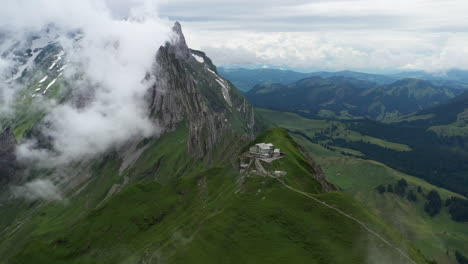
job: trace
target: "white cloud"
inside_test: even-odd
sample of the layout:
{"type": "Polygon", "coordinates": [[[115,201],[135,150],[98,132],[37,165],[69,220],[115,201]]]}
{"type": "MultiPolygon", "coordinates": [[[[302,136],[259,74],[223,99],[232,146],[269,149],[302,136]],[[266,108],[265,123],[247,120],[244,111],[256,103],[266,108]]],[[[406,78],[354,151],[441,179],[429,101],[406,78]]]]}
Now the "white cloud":
{"type": "MultiPolygon", "coordinates": [[[[105,0],[7,0],[2,6],[0,13],[0,30],[11,33],[11,37],[21,41],[29,32],[39,32],[53,24],[53,30],[46,34],[64,48],[67,67],[63,78],[73,78],[69,87],[75,96],[72,103],[59,105],[51,101],[48,105],[48,113],[45,117],[42,132],[52,139],[53,150],[49,151],[38,148],[35,141],[26,142],[18,148],[18,155],[21,160],[40,160],[43,166],[54,166],[85,158],[92,158],[94,154],[101,153],[117,146],[134,137],[143,137],[158,134],[158,126],[148,118],[148,108],[144,98],[150,83],[143,81],[146,73],[152,69],[158,48],[168,39],[172,23],[159,19],[156,9],[155,1],[135,0],[126,8],[125,20],[116,14],[116,6],[105,0]],[[70,32],[80,32],[81,38],[78,42],[69,37],[70,32]]],[[[10,91],[12,86],[1,88],[2,94],[10,91]]]]}
{"type": "Polygon", "coordinates": [[[11,112],[11,107],[14,97],[14,88],[6,84],[8,76],[6,73],[8,71],[10,63],[11,62],[4,58],[0,58],[0,113],[2,113],[5,115],[9,115],[13,112],[11,112]]]}
{"type": "Polygon", "coordinates": [[[49,201],[58,200],[63,200],[62,196],[58,187],[48,180],[39,179],[28,183],[22,186],[15,186],[11,188],[13,195],[17,198],[24,198],[28,200],[36,200],[40,199],[49,201]]]}
{"type": "Polygon", "coordinates": [[[428,70],[446,70],[452,68],[468,69],[467,65],[462,59],[466,54],[463,47],[468,45],[468,17],[465,13],[468,8],[468,2],[463,0],[444,1],[440,0],[398,0],[389,2],[385,0],[350,0],[288,1],[284,0],[268,1],[264,0],[242,1],[226,0],[220,5],[211,0],[192,1],[184,0],[163,1],[160,8],[162,14],[183,21],[187,32],[186,37],[193,47],[204,49],[216,64],[238,64],[239,59],[253,65],[265,64],[288,66],[293,68],[338,70],[347,69],[374,71],[390,71],[410,68],[428,70]],[[243,54],[250,53],[250,58],[232,51],[241,50],[243,54]]]}

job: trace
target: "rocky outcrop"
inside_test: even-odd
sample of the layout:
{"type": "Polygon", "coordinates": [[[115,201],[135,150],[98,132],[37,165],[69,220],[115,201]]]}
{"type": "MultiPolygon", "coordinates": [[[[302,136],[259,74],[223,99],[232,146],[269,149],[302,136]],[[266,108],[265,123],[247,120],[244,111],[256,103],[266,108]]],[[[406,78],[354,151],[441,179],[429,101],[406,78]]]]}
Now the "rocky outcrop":
{"type": "Polygon", "coordinates": [[[301,146],[300,145],[300,150],[302,151],[305,156],[307,160],[312,166],[312,172],[314,176],[315,180],[316,180],[321,184],[323,192],[328,192],[337,191],[338,189],[335,185],[329,182],[326,177],[325,173],[321,167],[316,163],[310,154],[306,149],[301,146]]]}
{"type": "Polygon", "coordinates": [[[188,149],[191,154],[197,158],[207,157],[225,135],[240,134],[253,136],[255,122],[253,109],[242,96],[234,91],[230,84],[216,73],[216,68],[209,59],[202,62],[197,61],[192,55],[192,51],[188,48],[179,23],[176,23],[173,29],[174,36],[172,41],[159,49],[156,56],[156,61],[153,71],[149,74],[148,79],[154,82],[148,94],[148,99],[151,116],[160,127],[163,133],[174,130],[179,123],[183,121],[187,122],[189,130],[188,149]],[[234,120],[241,121],[244,125],[236,127],[234,120]]]}
{"type": "Polygon", "coordinates": [[[190,51],[184,37],[181,26],[179,22],[176,22],[173,27],[172,30],[173,33],[171,42],[166,45],[170,53],[175,55],[177,59],[186,60],[187,60],[191,57],[190,51]]]}
{"type": "Polygon", "coordinates": [[[15,151],[16,149],[16,141],[15,137],[10,128],[6,128],[0,135],[0,186],[5,185],[13,181],[16,172],[18,168],[18,165],[16,161],[15,151]]]}

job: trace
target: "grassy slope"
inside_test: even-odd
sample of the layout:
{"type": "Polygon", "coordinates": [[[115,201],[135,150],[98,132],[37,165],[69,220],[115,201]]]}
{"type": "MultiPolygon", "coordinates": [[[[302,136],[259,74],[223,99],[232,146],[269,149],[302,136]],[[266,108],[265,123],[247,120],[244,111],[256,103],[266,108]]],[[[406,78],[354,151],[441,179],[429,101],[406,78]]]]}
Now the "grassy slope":
{"type": "MultiPolygon", "coordinates": [[[[175,177],[162,183],[151,181],[130,186],[98,208],[90,210],[86,208],[86,196],[94,193],[93,188],[98,188],[99,184],[92,184],[79,195],[69,198],[68,204],[50,203],[37,209],[37,213],[28,220],[21,234],[9,236],[9,242],[21,238],[28,242],[24,245],[18,242],[10,252],[0,252],[4,257],[14,252],[11,263],[29,263],[31,259],[38,263],[176,263],[303,263],[405,263],[393,249],[384,245],[356,223],[332,210],[287,189],[275,179],[260,177],[239,178],[238,171],[228,166],[197,172],[192,171],[179,178],[175,177]]],[[[288,172],[287,180],[291,185],[295,184],[316,197],[343,210],[364,221],[371,227],[399,246],[403,244],[418,263],[423,263],[421,255],[410,248],[396,233],[349,196],[341,192],[318,194],[319,188],[311,176],[302,154],[284,130],[271,130],[257,140],[272,142],[282,148],[288,157],[273,163],[274,167],[280,167],[288,172]]],[[[149,163],[158,164],[156,157],[151,160],[157,149],[167,157],[169,166],[178,165],[169,161],[172,152],[165,148],[169,146],[178,154],[179,145],[167,143],[182,138],[184,131],[178,130],[157,142],[158,148],[148,149],[141,159],[144,164],[149,163]]],[[[97,173],[108,178],[114,178],[120,161],[110,157],[100,164],[97,173]]],[[[179,158],[174,160],[185,160],[182,155],[176,154],[179,158]]],[[[161,162],[161,172],[165,163],[161,162]]],[[[9,244],[5,241],[1,246],[9,244]]],[[[154,175],[146,177],[152,179],[154,175]]]]}
{"type": "Polygon", "coordinates": [[[418,178],[407,175],[394,170],[378,162],[347,157],[334,153],[330,155],[319,154],[329,151],[316,144],[309,144],[308,149],[312,151],[319,164],[322,165],[331,182],[339,186],[362,202],[374,212],[395,227],[420,248],[425,255],[432,259],[436,259],[438,263],[454,263],[453,250],[464,252],[468,249],[468,225],[451,220],[447,208],[443,208],[442,213],[432,218],[424,212],[425,197],[417,192],[417,186],[421,186],[424,195],[433,189],[437,189],[443,199],[458,195],[444,189],[436,187],[418,178]],[[406,179],[411,189],[417,194],[418,202],[410,202],[405,198],[392,193],[379,194],[375,189],[379,184],[394,184],[401,178],[406,179]],[[450,251],[449,256],[446,255],[447,250],[450,251]]]}
{"type": "Polygon", "coordinates": [[[438,136],[445,137],[457,137],[455,136],[463,137],[467,137],[468,135],[468,127],[464,124],[460,124],[454,123],[449,125],[433,126],[428,129],[428,130],[432,131],[438,135],[438,136]]]}
{"type": "Polygon", "coordinates": [[[385,140],[361,134],[357,132],[345,129],[340,123],[339,121],[319,120],[314,120],[301,117],[297,114],[263,109],[257,109],[258,112],[267,119],[277,125],[293,131],[300,131],[308,136],[313,137],[315,133],[318,133],[322,131],[326,131],[333,134],[334,138],[339,138],[351,141],[360,141],[376,145],[385,148],[387,148],[398,151],[409,151],[412,149],[408,146],[403,144],[386,141],[385,140]],[[336,130],[332,131],[331,128],[335,125],[336,130]]]}
{"type": "MultiPolygon", "coordinates": [[[[77,195],[72,197],[73,191],[69,195],[65,201],[42,204],[23,201],[13,201],[9,204],[2,204],[2,210],[8,209],[11,215],[0,215],[2,222],[13,222],[13,224],[2,233],[0,233],[0,256],[10,256],[16,252],[21,245],[31,237],[53,233],[77,222],[87,215],[103,201],[114,184],[122,184],[125,177],[132,173],[135,180],[150,180],[155,178],[156,172],[162,181],[169,174],[175,174],[174,168],[183,163],[189,163],[191,159],[187,159],[186,146],[187,128],[182,125],[175,132],[165,135],[159,140],[147,140],[148,147],[135,164],[147,166],[138,166],[138,171],[128,170],[122,175],[118,175],[121,161],[116,153],[111,153],[82,167],[89,167],[92,174],[91,180],[83,186],[77,187],[77,192],[81,187],[85,188],[77,195]],[[164,164],[158,167],[158,161],[162,159],[164,164]],[[26,211],[18,215],[17,211],[26,211]],[[156,166],[159,170],[153,170],[156,166]]],[[[195,172],[196,165],[191,170],[195,172]]]]}
{"type": "MultiPolygon", "coordinates": [[[[294,135],[295,140],[313,153],[314,158],[324,169],[329,180],[360,201],[387,222],[403,233],[405,237],[413,241],[422,252],[430,258],[436,259],[440,263],[454,263],[453,250],[457,249],[461,252],[468,251],[468,225],[452,221],[446,208],[437,216],[431,219],[423,210],[425,198],[416,192],[417,186],[421,186],[424,194],[433,189],[437,189],[443,199],[458,195],[444,189],[436,187],[418,178],[407,175],[394,170],[378,162],[344,156],[337,152],[331,151],[309,141],[298,135],[294,135]],[[381,195],[374,189],[380,184],[394,184],[401,178],[406,179],[410,186],[417,195],[418,201],[414,203],[395,194],[386,193],[381,195]],[[445,255],[448,248],[449,256],[445,255]]],[[[291,129],[299,129],[305,133],[313,132],[326,125],[326,121],[304,119],[294,114],[266,111],[262,111],[265,117],[278,125],[287,127],[291,129]]],[[[343,152],[350,152],[355,150],[346,150],[343,152]]]]}

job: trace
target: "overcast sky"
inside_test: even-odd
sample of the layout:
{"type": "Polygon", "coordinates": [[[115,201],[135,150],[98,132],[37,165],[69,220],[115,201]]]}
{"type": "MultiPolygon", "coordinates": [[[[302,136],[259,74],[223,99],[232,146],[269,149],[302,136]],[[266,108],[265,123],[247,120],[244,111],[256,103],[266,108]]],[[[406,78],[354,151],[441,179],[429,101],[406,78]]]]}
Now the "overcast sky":
{"type": "MultiPolygon", "coordinates": [[[[117,17],[133,16],[140,11],[142,16],[158,16],[168,22],[177,20],[182,23],[189,44],[192,48],[205,50],[217,65],[230,65],[235,64],[257,66],[265,65],[306,70],[341,70],[346,69],[376,72],[411,70],[443,71],[453,68],[468,69],[468,0],[267,0],[96,0],[95,3],[106,2],[113,15],[117,17]]],[[[31,24],[31,17],[38,13],[50,13],[55,5],[56,0],[40,0],[52,3],[41,10],[34,0],[3,0],[7,3],[23,2],[31,4],[25,6],[23,21],[31,24]]],[[[62,0],[64,2],[78,4],[80,0],[62,0]]],[[[9,18],[6,10],[6,19],[20,22],[19,18],[9,18]]],[[[76,7],[73,12],[81,12],[76,7]]]]}
{"type": "MultiPolygon", "coordinates": [[[[468,2],[464,0],[314,0],[308,1],[298,0],[163,0],[157,4],[159,16],[182,22],[189,45],[194,48],[206,51],[218,65],[232,64],[259,65],[265,64],[309,70],[336,70],[349,69],[379,72],[386,71],[421,69],[432,71],[442,71],[452,68],[468,69],[468,2]]],[[[113,0],[114,5],[118,6],[118,2],[124,3],[132,0],[113,0]]]]}

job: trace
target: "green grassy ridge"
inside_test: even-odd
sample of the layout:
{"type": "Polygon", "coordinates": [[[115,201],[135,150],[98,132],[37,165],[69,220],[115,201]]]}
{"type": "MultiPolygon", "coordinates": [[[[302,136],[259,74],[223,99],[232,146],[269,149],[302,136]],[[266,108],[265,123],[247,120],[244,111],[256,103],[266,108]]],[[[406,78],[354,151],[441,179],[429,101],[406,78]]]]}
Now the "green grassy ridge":
{"type": "Polygon", "coordinates": [[[336,152],[331,151],[311,142],[295,134],[294,138],[312,152],[314,158],[324,169],[329,180],[360,201],[373,212],[397,229],[429,258],[434,259],[439,263],[455,263],[453,254],[454,250],[464,251],[468,250],[468,236],[466,232],[468,225],[463,223],[454,222],[448,213],[448,209],[444,207],[441,213],[432,219],[424,211],[425,198],[415,190],[419,185],[425,195],[432,189],[437,190],[443,200],[453,196],[462,197],[445,189],[434,186],[421,179],[398,172],[381,163],[373,161],[344,156],[336,152]],[[410,184],[408,188],[414,191],[418,197],[418,202],[410,202],[406,198],[390,193],[379,194],[376,190],[377,185],[395,184],[400,179],[404,179],[410,184]],[[445,254],[449,250],[449,255],[445,254]]]}
{"type": "MultiPolygon", "coordinates": [[[[285,157],[274,161],[271,165],[272,169],[286,171],[287,173],[285,180],[289,185],[311,193],[318,193],[322,192],[322,188],[319,182],[315,180],[313,175],[314,169],[305,156],[300,147],[291,137],[285,129],[270,129],[259,136],[247,146],[249,147],[257,143],[272,143],[276,148],[280,148],[283,153],[287,153],[285,157]]],[[[247,147],[243,149],[247,151],[247,147]]]]}
{"type": "MultiPolygon", "coordinates": [[[[443,208],[442,213],[432,219],[423,210],[425,198],[416,192],[417,185],[421,187],[426,194],[433,189],[437,190],[444,200],[452,196],[461,197],[457,194],[442,188],[437,187],[419,178],[404,174],[392,169],[381,163],[375,161],[358,158],[354,150],[332,149],[327,149],[317,144],[312,143],[302,136],[294,134],[293,138],[300,144],[312,152],[314,160],[323,167],[328,178],[331,182],[353,196],[381,218],[388,224],[399,230],[405,238],[411,240],[429,259],[435,259],[440,263],[454,263],[453,251],[458,250],[462,252],[467,250],[468,238],[466,234],[467,224],[454,222],[449,215],[447,208],[443,208]],[[417,196],[418,200],[415,204],[395,194],[386,193],[380,196],[375,188],[381,184],[395,184],[401,178],[405,179],[417,196]],[[344,156],[342,152],[354,155],[354,157],[344,156]],[[449,248],[449,256],[445,255],[449,248]]],[[[258,109],[266,119],[275,125],[302,132],[307,135],[312,135],[322,127],[328,125],[326,120],[309,120],[290,113],[284,113],[258,109]]]]}
{"type": "Polygon", "coordinates": [[[464,125],[459,125],[455,123],[454,124],[438,126],[433,126],[428,128],[428,131],[431,131],[435,133],[440,137],[467,137],[468,135],[468,127],[464,125]]]}
{"type": "Polygon", "coordinates": [[[367,243],[376,242],[365,236],[355,245],[355,238],[360,236],[360,230],[356,225],[323,208],[316,208],[306,199],[286,190],[275,181],[268,179],[266,184],[269,188],[259,195],[257,188],[262,187],[260,179],[248,181],[245,192],[233,195],[234,179],[226,180],[226,172],[221,170],[219,174],[214,171],[206,171],[208,190],[212,184],[216,186],[216,191],[206,194],[196,186],[200,176],[164,186],[156,183],[141,184],[130,187],[107,203],[104,207],[94,211],[81,221],[57,237],[46,242],[42,240],[30,242],[22,252],[14,258],[13,263],[25,263],[33,257],[37,263],[86,263],[90,262],[109,263],[122,263],[136,261],[144,257],[146,251],[155,252],[169,263],[203,262],[208,263],[229,263],[236,261],[251,263],[280,263],[287,258],[294,263],[308,260],[312,263],[327,263],[336,259],[338,263],[362,263],[367,243]],[[222,196],[217,192],[224,189],[222,196]],[[348,249],[352,244],[353,250],[348,249]]]}
{"type": "MultiPolygon", "coordinates": [[[[249,177],[241,184],[238,172],[229,165],[172,178],[163,183],[148,180],[143,183],[132,185],[97,208],[86,209],[86,198],[99,184],[92,184],[76,197],[69,197],[69,204],[51,203],[44,206],[31,219],[27,229],[21,230],[26,245],[16,244],[15,256],[7,263],[28,263],[32,258],[37,263],[131,263],[154,260],[170,263],[283,263],[287,260],[292,263],[374,263],[375,258],[401,263],[400,256],[391,249],[381,245],[375,237],[370,235],[357,224],[336,212],[286,188],[273,178],[249,177]],[[82,207],[75,206],[79,199],[83,199],[82,207]]],[[[362,219],[394,241],[401,242],[395,233],[348,195],[337,193],[316,194],[316,197],[362,219]]],[[[282,162],[303,163],[294,159],[305,157],[284,130],[273,130],[261,136],[258,140],[270,140],[282,148],[289,159],[284,158],[282,162]]],[[[111,154],[108,159],[94,166],[97,173],[106,178],[113,178],[119,167],[120,161],[111,154]]],[[[154,163],[158,158],[148,160],[155,152],[149,146],[142,158],[145,162],[154,163]]],[[[176,131],[162,140],[169,141],[182,137],[184,132],[176,131]]],[[[417,263],[424,263],[420,253],[410,250],[417,263]]],[[[303,176],[309,178],[301,169],[296,176],[292,170],[288,173],[291,178],[303,176]]],[[[302,186],[305,191],[312,192],[316,191],[313,184],[302,186]]],[[[159,150],[163,150],[164,142],[159,142],[159,150]]]]}
{"type": "Polygon", "coordinates": [[[192,159],[191,159],[187,149],[188,128],[186,123],[182,122],[175,131],[168,133],[157,139],[148,139],[141,142],[142,145],[146,145],[145,150],[131,167],[124,172],[124,175],[129,177],[131,183],[136,183],[143,180],[148,181],[152,181],[156,180],[163,183],[169,181],[170,179],[179,177],[183,175],[190,169],[196,173],[200,168],[202,164],[198,164],[192,159]]]}

